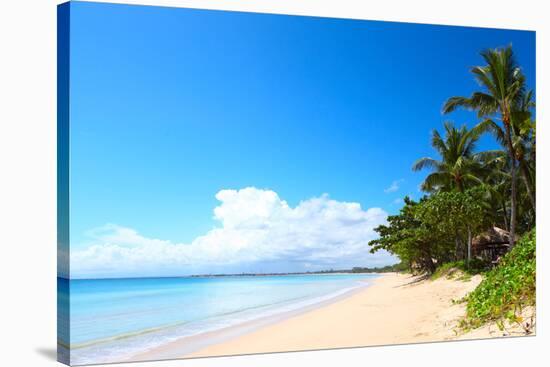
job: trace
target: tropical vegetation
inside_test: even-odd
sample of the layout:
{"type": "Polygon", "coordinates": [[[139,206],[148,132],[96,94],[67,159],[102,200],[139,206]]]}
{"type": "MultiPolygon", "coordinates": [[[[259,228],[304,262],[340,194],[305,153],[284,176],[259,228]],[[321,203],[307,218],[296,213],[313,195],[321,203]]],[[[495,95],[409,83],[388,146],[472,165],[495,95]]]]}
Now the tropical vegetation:
{"type": "Polygon", "coordinates": [[[474,111],[476,120],[471,129],[464,125],[457,127],[451,122],[444,122],[443,133],[433,129],[431,143],[438,156],[420,158],[411,166],[414,171],[429,171],[420,187],[426,194],[417,201],[405,196],[404,205],[397,214],[388,217],[387,223],[376,228],[379,237],[370,242],[372,252],[383,250],[395,255],[413,272],[436,276],[455,266],[471,274],[490,269],[481,284],[468,299],[468,325],[475,327],[487,321],[499,319],[518,320],[518,308],[534,303],[535,272],[536,170],[536,133],[534,92],[527,88],[526,79],[510,47],[491,49],[481,52],[483,65],[474,67],[470,70],[480,89],[467,96],[453,96],[443,103],[443,115],[459,109],[474,111]],[[473,252],[472,239],[496,228],[507,233],[509,252],[504,256],[485,257],[473,252]],[[491,136],[499,149],[482,151],[478,149],[479,140],[486,135],[491,136]],[[516,238],[522,238],[517,247],[516,238]]]}
{"type": "Polygon", "coordinates": [[[501,329],[505,328],[505,321],[512,325],[517,324],[523,325],[528,333],[532,328],[534,320],[530,320],[525,324],[523,308],[535,305],[536,283],[536,238],[535,229],[524,236],[512,250],[504,256],[501,264],[487,273],[480,284],[467,298],[467,317],[463,325],[467,327],[477,327],[488,321],[495,321],[501,329]]]}

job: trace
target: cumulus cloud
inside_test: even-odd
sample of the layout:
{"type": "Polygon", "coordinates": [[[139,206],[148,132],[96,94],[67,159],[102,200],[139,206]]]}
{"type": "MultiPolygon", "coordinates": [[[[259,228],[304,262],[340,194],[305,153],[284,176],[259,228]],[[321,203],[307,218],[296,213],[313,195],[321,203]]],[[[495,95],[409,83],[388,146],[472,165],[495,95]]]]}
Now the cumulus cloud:
{"type": "Polygon", "coordinates": [[[90,240],[83,249],[71,251],[71,275],[75,277],[155,275],[176,275],[223,272],[238,272],[240,268],[259,272],[267,266],[271,271],[306,270],[324,269],[334,266],[384,265],[394,260],[386,253],[368,254],[368,242],[377,236],[373,229],[386,221],[387,213],[379,208],[362,209],[359,203],[334,201],[326,194],[300,202],[297,206],[291,207],[273,191],[249,187],[239,190],[221,190],[215,196],[220,203],[214,210],[214,218],[220,225],[186,244],[151,238],[142,235],[134,229],[111,224],[91,230],[87,234],[90,240]]]}
{"type": "Polygon", "coordinates": [[[400,179],[392,182],[390,186],[385,189],[384,190],[385,193],[390,193],[395,192],[400,188],[400,184],[404,181],[404,179],[400,179]]]}

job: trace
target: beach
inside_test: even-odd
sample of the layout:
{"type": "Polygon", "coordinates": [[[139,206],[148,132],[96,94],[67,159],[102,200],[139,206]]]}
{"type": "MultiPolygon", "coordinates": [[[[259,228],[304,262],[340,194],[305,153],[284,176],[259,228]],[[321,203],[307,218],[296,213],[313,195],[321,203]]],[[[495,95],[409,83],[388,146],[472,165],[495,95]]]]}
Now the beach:
{"type": "Polygon", "coordinates": [[[371,284],[379,275],[373,274],[332,273],[328,274],[287,274],[281,275],[174,277],[114,279],[70,279],[71,301],[70,313],[72,325],[70,339],[60,339],[60,346],[71,344],[71,363],[80,365],[95,362],[107,363],[122,360],[128,361],[175,358],[195,352],[207,346],[224,342],[298,315],[346,298],[371,284]]]}
{"type": "MultiPolygon", "coordinates": [[[[488,325],[468,333],[461,332],[457,323],[465,315],[465,304],[452,302],[459,300],[473,290],[481,280],[481,276],[475,276],[465,281],[443,277],[436,280],[424,280],[408,275],[392,273],[383,275],[372,282],[371,286],[359,290],[338,300],[275,322],[268,322],[264,325],[255,327],[253,322],[244,327],[232,328],[189,339],[184,338],[155,350],[140,355],[138,359],[168,358],[177,354],[181,358],[247,354],[339,348],[440,341],[449,340],[497,337],[505,336],[495,325],[488,325]],[[195,347],[201,343],[200,337],[204,346],[193,352],[185,353],[186,345],[193,342],[195,347]],[[224,341],[215,342],[217,338],[224,341]]],[[[512,329],[505,335],[521,335],[520,330],[512,329]]]]}

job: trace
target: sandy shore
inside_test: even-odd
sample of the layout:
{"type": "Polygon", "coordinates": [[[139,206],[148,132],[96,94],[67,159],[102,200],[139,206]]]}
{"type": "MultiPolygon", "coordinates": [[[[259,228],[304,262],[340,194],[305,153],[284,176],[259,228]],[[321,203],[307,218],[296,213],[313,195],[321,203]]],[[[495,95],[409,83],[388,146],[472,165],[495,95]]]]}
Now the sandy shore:
{"type": "Polygon", "coordinates": [[[452,300],[459,300],[474,289],[482,279],[478,275],[467,281],[444,279],[419,281],[410,275],[386,274],[374,281],[372,285],[336,301],[295,315],[288,315],[278,320],[254,322],[199,336],[180,340],[136,357],[135,359],[158,359],[178,357],[182,358],[323,349],[410,343],[463,339],[497,337],[504,335],[495,326],[489,325],[466,334],[460,333],[456,326],[465,313],[465,304],[453,304],[452,300]]]}

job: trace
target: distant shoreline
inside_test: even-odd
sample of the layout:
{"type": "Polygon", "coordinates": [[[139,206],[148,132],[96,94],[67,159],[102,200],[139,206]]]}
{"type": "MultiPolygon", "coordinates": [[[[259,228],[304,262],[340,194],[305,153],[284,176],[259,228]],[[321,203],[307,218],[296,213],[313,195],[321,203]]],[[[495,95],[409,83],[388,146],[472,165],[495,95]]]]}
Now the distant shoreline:
{"type": "Polygon", "coordinates": [[[292,272],[284,273],[286,272],[266,273],[254,273],[206,274],[185,275],[173,276],[154,276],[132,277],[119,277],[85,278],[69,278],[58,275],[56,278],[66,280],[120,280],[143,279],[168,279],[172,278],[176,279],[185,278],[211,278],[234,277],[251,277],[274,276],[284,276],[307,275],[346,275],[355,274],[359,275],[364,274],[379,274],[394,273],[397,271],[391,270],[383,270],[383,268],[361,268],[369,270],[355,271],[353,269],[335,270],[325,270],[313,272],[292,272]]]}

